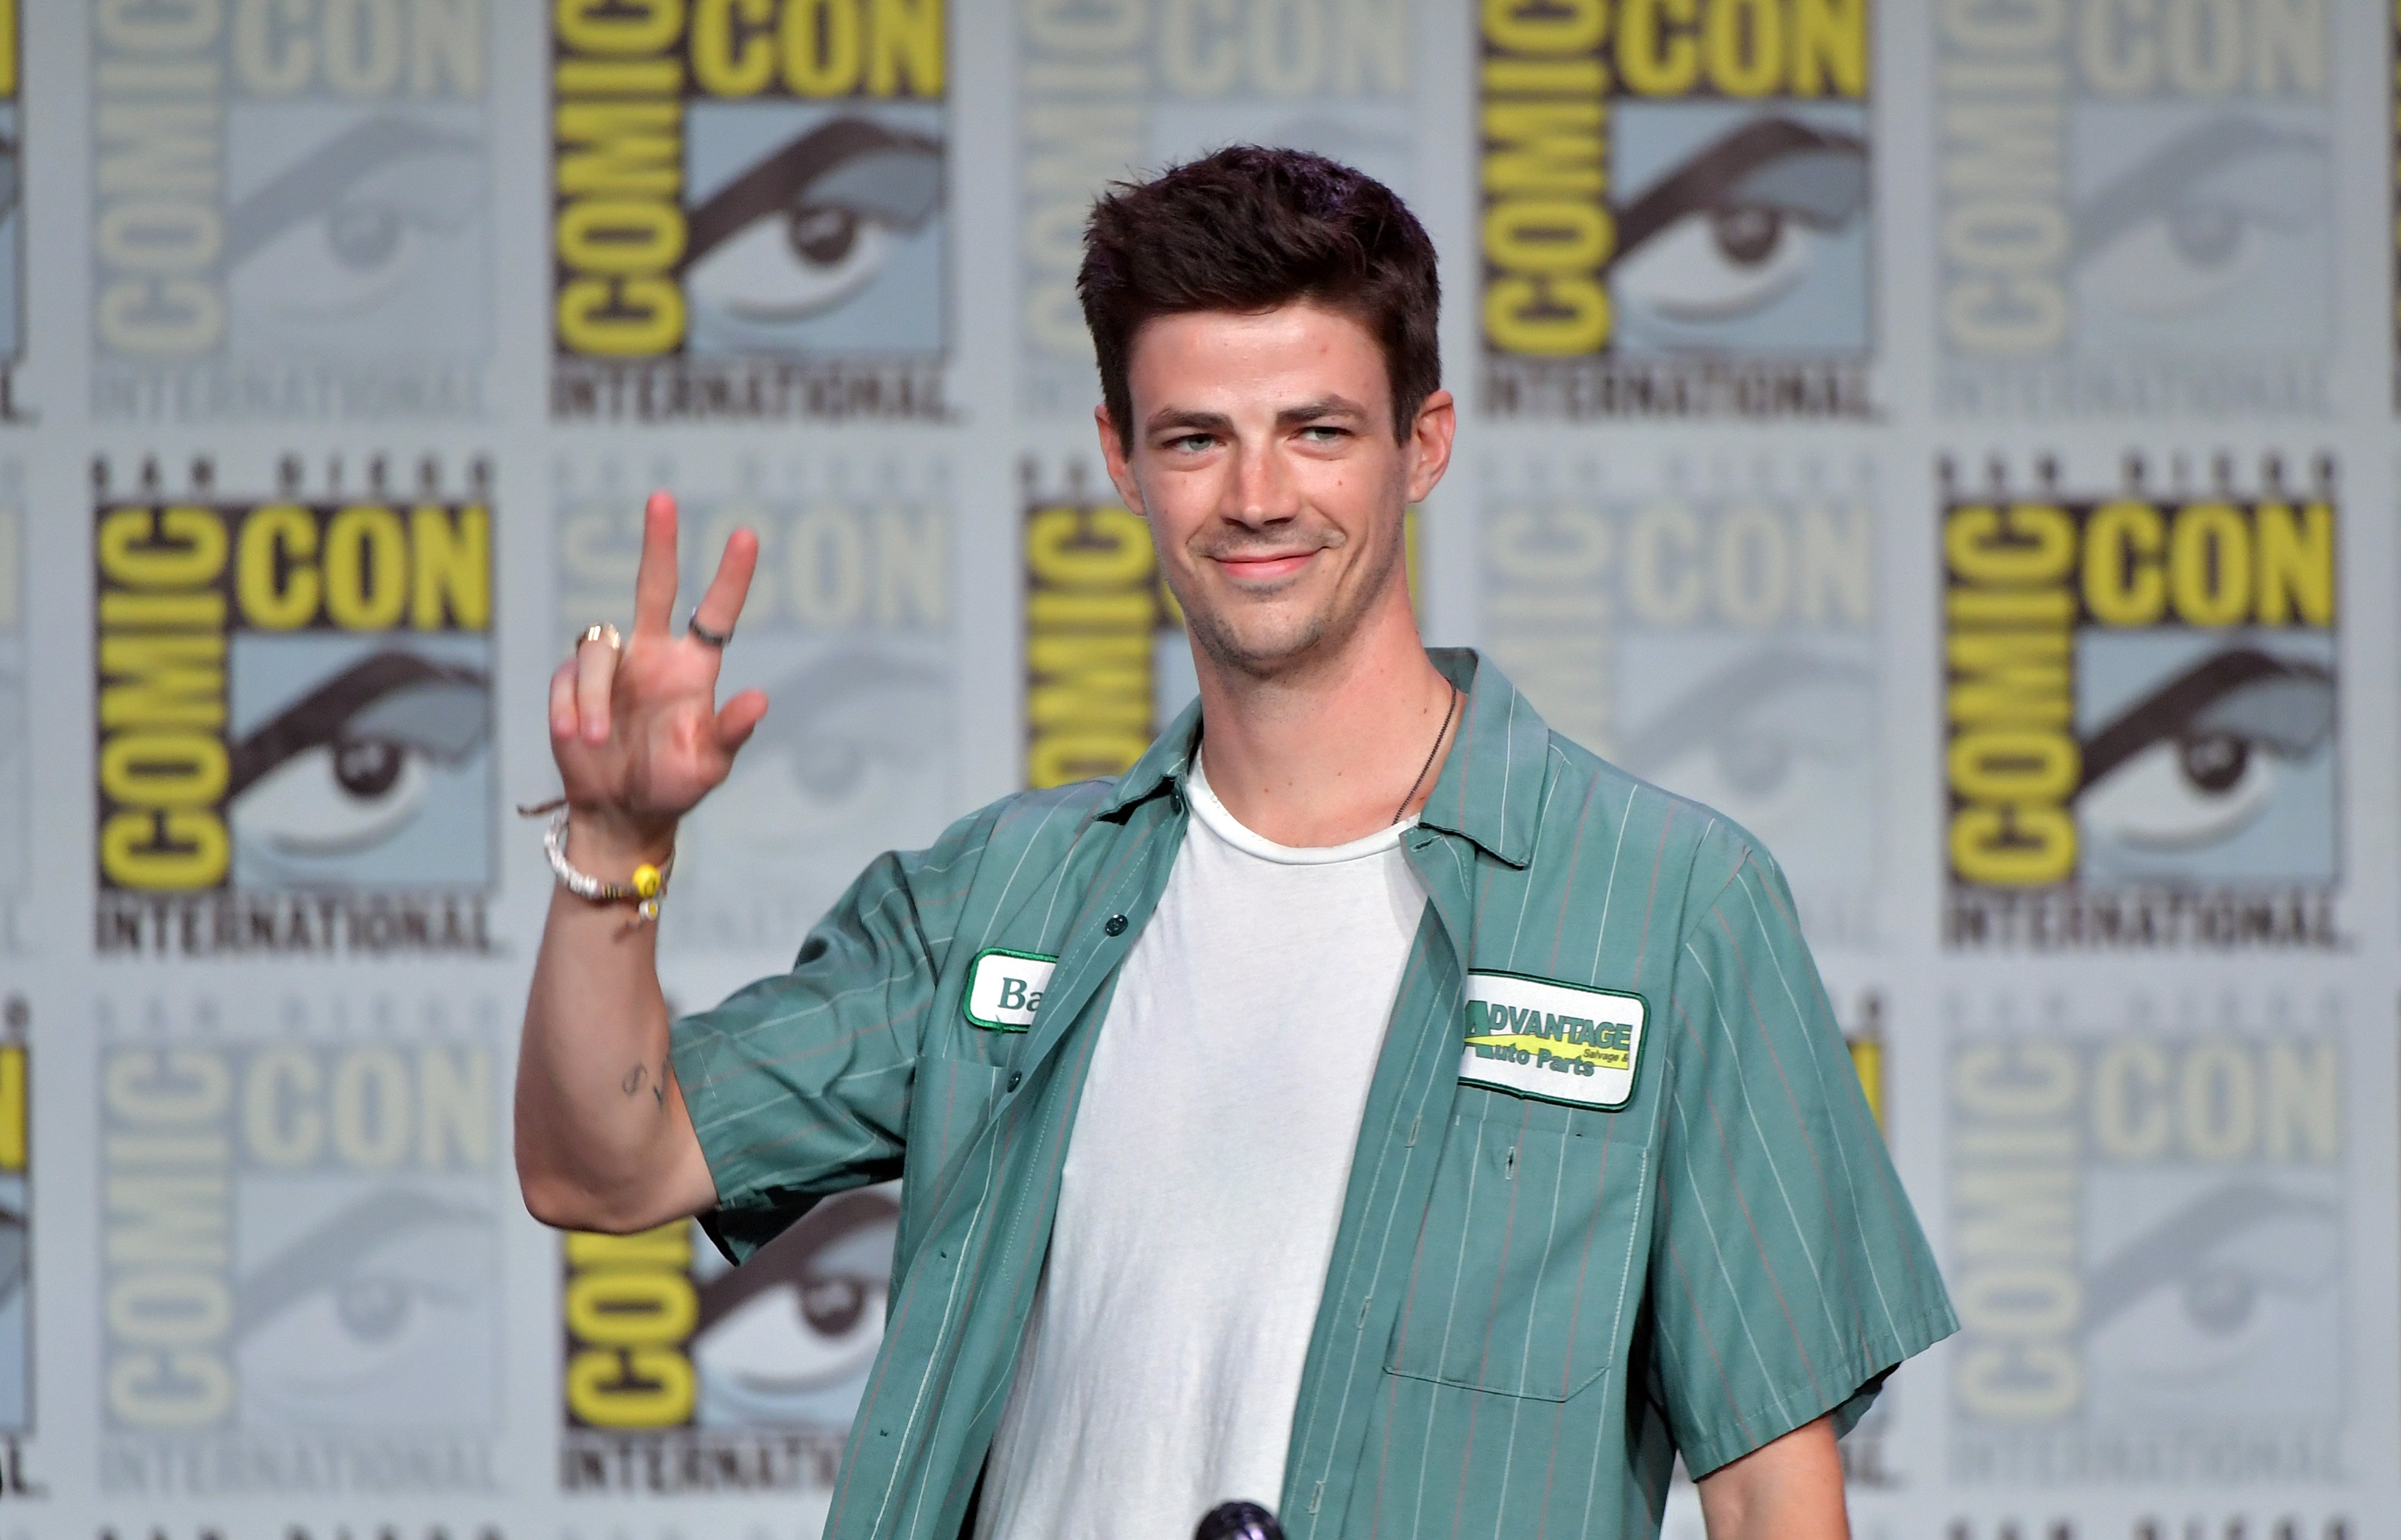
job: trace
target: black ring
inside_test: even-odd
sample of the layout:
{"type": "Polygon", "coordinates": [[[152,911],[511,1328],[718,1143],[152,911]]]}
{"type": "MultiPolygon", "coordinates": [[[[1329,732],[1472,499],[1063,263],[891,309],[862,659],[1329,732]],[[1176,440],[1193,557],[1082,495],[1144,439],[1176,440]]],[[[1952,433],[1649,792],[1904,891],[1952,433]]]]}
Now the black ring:
{"type": "Polygon", "coordinates": [[[718,633],[704,626],[699,620],[696,613],[688,620],[687,631],[693,637],[712,647],[721,650],[729,644],[733,636],[732,631],[718,633]]]}

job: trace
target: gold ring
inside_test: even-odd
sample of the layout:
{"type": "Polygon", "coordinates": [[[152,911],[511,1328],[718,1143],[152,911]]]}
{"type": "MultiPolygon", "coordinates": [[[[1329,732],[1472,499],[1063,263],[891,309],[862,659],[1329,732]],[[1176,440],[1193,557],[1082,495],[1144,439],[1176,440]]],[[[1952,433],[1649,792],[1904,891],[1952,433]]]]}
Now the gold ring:
{"type": "Polygon", "coordinates": [[[622,650],[622,637],[617,628],[611,623],[604,621],[587,627],[580,636],[578,645],[594,642],[603,643],[613,652],[622,650]]]}

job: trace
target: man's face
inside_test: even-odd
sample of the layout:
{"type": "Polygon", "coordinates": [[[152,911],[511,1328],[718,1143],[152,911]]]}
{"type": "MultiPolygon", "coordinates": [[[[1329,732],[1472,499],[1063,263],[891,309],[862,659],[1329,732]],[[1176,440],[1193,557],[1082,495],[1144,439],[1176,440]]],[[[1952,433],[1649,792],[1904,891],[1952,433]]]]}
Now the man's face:
{"type": "Polygon", "coordinates": [[[1447,464],[1455,415],[1447,391],[1427,399],[1407,439],[1395,441],[1386,363],[1377,341],[1358,320],[1315,305],[1293,304],[1262,313],[1200,312],[1155,319],[1137,332],[1128,362],[1133,416],[1128,450],[1104,407],[1099,425],[1112,479],[1130,507],[1148,519],[1163,570],[1198,647],[1215,663],[1261,678],[1282,675],[1338,647],[1384,605],[1406,606],[1404,509],[1429,493],[1447,464]]]}

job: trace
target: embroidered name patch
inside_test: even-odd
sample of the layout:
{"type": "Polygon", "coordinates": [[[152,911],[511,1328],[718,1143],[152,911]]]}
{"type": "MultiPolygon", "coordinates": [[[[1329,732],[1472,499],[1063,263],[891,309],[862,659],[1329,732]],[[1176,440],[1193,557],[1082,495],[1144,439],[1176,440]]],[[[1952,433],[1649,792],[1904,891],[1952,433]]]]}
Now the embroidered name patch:
{"type": "Polygon", "coordinates": [[[972,961],[963,1004],[965,1016],[970,1024],[991,1030],[1008,1032],[1025,1031],[1031,1025],[1056,967],[1056,959],[994,948],[979,954],[972,961]]]}
{"type": "Polygon", "coordinates": [[[1497,973],[1471,973],[1466,981],[1466,1042],[1459,1076],[1462,1082],[1545,1100],[1607,1111],[1622,1110],[1631,1098],[1646,1018],[1646,1005],[1638,995],[1574,987],[1497,973]]]}

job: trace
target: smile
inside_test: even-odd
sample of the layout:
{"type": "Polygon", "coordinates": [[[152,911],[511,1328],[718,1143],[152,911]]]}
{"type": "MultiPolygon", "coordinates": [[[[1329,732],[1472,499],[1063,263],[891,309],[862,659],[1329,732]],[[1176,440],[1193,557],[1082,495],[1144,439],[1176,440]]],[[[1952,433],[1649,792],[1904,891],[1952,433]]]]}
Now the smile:
{"type": "Polygon", "coordinates": [[[1221,556],[1213,558],[1228,575],[1239,580],[1262,582],[1283,579],[1300,571],[1318,552],[1311,551],[1278,555],[1248,556],[1221,556]]]}

